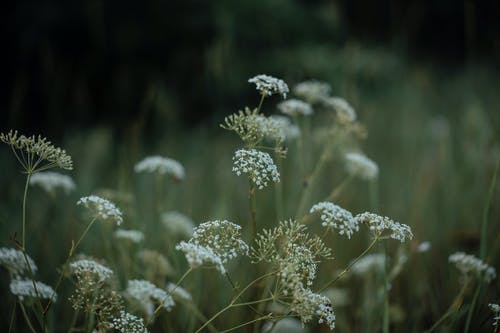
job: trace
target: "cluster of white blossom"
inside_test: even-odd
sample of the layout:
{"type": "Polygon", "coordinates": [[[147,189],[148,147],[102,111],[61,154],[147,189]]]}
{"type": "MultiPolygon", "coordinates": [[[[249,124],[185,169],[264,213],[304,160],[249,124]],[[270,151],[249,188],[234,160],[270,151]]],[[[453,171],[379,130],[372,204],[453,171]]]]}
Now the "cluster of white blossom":
{"type": "Polygon", "coordinates": [[[493,326],[495,327],[499,326],[500,320],[500,305],[493,303],[488,304],[489,307],[493,313],[493,326]]]}
{"type": "Polygon", "coordinates": [[[10,283],[10,289],[11,293],[19,297],[20,300],[24,300],[25,297],[39,298],[44,299],[49,299],[54,302],[56,301],[57,295],[53,289],[53,288],[41,282],[37,281],[33,281],[29,279],[13,279],[10,283]]]}
{"type": "Polygon", "coordinates": [[[191,267],[194,268],[207,264],[215,267],[219,271],[225,275],[226,271],[221,259],[211,248],[202,246],[188,242],[183,241],[176,245],[176,249],[180,251],[184,252],[185,257],[191,267]]]}
{"type": "Polygon", "coordinates": [[[113,203],[107,200],[97,196],[91,195],[92,196],[83,197],[78,200],[77,205],[82,205],[90,209],[96,218],[101,219],[105,221],[108,220],[115,223],[119,226],[123,221],[122,213],[120,209],[116,207],[113,203]]]}
{"type": "Polygon", "coordinates": [[[331,89],[330,85],[324,82],[313,80],[305,81],[300,83],[295,86],[293,90],[294,94],[310,103],[317,103],[322,101],[329,96],[331,89]]]}
{"type": "Polygon", "coordinates": [[[285,116],[277,115],[271,115],[268,120],[274,122],[277,129],[279,133],[279,137],[283,138],[283,140],[292,140],[300,136],[300,131],[299,127],[291,122],[290,118],[285,116]]]}
{"type": "Polygon", "coordinates": [[[109,328],[114,329],[121,333],[148,333],[148,331],[144,324],[143,319],[135,316],[129,313],[122,310],[119,317],[115,318],[108,324],[109,328]]]}
{"type": "Polygon", "coordinates": [[[242,174],[247,174],[251,181],[260,189],[267,187],[269,182],[280,182],[280,176],[276,166],[268,153],[262,152],[255,149],[245,150],[247,149],[240,149],[235,152],[235,154],[233,158],[234,164],[232,171],[236,173],[238,176],[242,174]]]}
{"type": "Polygon", "coordinates": [[[184,237],[188,238],[192,236],[195,225],[191,219],[185,215],[179,212],[175,211],[169,211],[161,214],[161,220],[162,224],[169,233],[175,236],[184,237]]]}
{"type": "Polygon", "coordinates": [[[279,260],[279,276],[283,294],[286,295],[292,294],[295,290],[304,288],[304,281],[307,287],[312,286],[314,278],[316,277],[317,266],[314,255],[311,250],[306,247],[291,242],[287,244],[286,255],[285,257],[279,260]]]}
{"type": "Polygon", "coordinates": [[[181,163],[176,160],[167,157],[157,156],[150,156],[145,158],[139,162],[135,165],[134,170],[137,173],[146,172],[151,173],[166,174],[171,176],[177,180],[181,180],[185,178],[185,172],[184,168],[181,163]]]}
{"type": "Polygon", "coordinates": [[[467,275],[474,275],[479,278],[484,280],[486,283],[490,283],[494,279],[496,278],[496,272],[495,268],[485,263],[480,259],[472,255],[469,255],[462,252],[457,252],[449,256],[449,262],[454,264],[462,274],[467,275]]]}
{"type": "Polygon", "coordinates": [[[126,294],[139,303],[144,309],[144,310],[149,318],[153,315],[155,304],[161,304],[164,309],[170,312],[175,303],[173,298],[164,290],[157,287],[149,281],[143,280],[129,280],[127,285],[126,294]]]}
{"type": "Polygon", "coordinates": [[[281,112],[290,116],[298,116],[300,115],[305,116],[309,116],[313,114],[313,110],[310,104],[300,100],[296,99],[289,99],[289,100],[282,102],[277,105],[277,107],[281,112]]]}
{"type": "Polygon", "coordinates": [[[169,282],[168,284],[167,282],[166,288],[167,292],[175,299],[177,300],[190,301],[192,300],[192,297],[190,293],[186,290],[178,285],[169,282]]]}
{"type": "Polygon", "coordinates": [[[330,300],[325,296],[312,292],[310,289],[303,288],[295,290],[292,303],[290,307],[291,311],[295,312],[301,319],[303,323],[306,323],[314,317],[318,317],[318,323],[324,323],[329,326],[330,330],[335,329],[335,321],[336,317],[333,310],[330,300]]]}
{"type": "Polygon", "coordinates": [[[119,229],[114,232],[114,237],[118,239],[127,240],[134,243],[139,243],[143,241],[144,239],[144,233],[138,230],[131,230],[119,229]]]}
{"type": "Polygon", "coordinates": [[[264,74],[260,74],[253,77],[248,80],[249,83],[253,83],[256,85],[256,89],[263,95],[270,96],[274,94],[279,94],[286,98],[286,96],[289,92],[289,89],[287,85],[283,80],[264,74]]]}
{"type": "Polygon", "coordinates": [[[24,256],[23,252],[12,248],[8,248],[2,247],[0,250],[0,265],[5,267],[12,275],[15,278],[20,278],[24,276],[30,272],[29,269],[30,267],[33,274],[37,271],[37,267],[33,259],[26,254],[27,262],[24,256]],[[29,262],[29,267],[27,266],[29,262]]]}
{"type": "Polygon", "coordinates": [[[112,276],[113,272],[112,270],[105,266],[96,262],[97,261],[86,259],[83,259],[72,262],[70,265],[71,270],[77,277],[82,278],[90,278],[99,282],[103,282],[107,280],[112,276]]]}
{"type": "Polygon", "coordinates": [[[38,172],[31,176],[30,181],[30,185],[35,186],[40,186],[45,191],[49,193],[54,193],[58,189],[62,189],[65,193],[69,193],[75,189],[76,185],[71,177],[60,173],[47,171],[48,172],[38,172]]]}
{"type": "Polygon", "coordinates": [[[355,217],[360,223],[364,223],[368,225],[370,230],[374,233],[376,237],[384,236],[384,233],[389,233],[389,237],[403,242],[407,240],[411,240],[413,236],[411,229],[408,225],[396,222],[389,218],[372,213],[364,212],[365,213],[359,214],[355,217]]]}
{"type": "Polygon", "coordinates": [[[379,169],[376,163],[361,153],[354,152],[350,152],[345,154],[345,166],[346,170],[349,174],[358,176],[362,179],[367,180],[372,180],[378,177],[379,169]]]}
{"type": "Polygon", "coordinates": [[[350,239],[354,232],[359,231],[359,224],[358,222],[349,211],[346,210],[341,207],[330,202],[320,202],[312,207],[309,212],[312,213],[319,212],[323,227],[338,229],[340,235],[346,235],[350,239]]]}
{"type": "Polygon", "coordinates": [[[356,121],[357,116],[355,111],[353,107],[344,99],[339,97],[330,97],[323,100],[323,103],[327,106],[335,110],[337,114],[338,118],[341,122],[352,122],[356,121]]]}
{"type": "Polygon", "coordinates": [[[376,254],[372,254],[366,255],[359,259],[351,268],[352,273],[359,276],[363,276],[370,272],[379,272],[384,270],[385,264],[385,255],[378,253],[376,254]]]}

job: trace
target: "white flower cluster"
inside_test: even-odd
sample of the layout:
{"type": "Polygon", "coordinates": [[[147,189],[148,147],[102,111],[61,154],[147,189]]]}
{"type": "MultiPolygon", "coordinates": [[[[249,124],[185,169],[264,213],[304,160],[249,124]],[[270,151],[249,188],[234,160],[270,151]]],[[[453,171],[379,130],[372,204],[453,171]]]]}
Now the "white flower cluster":
{"type": "MultiPolygon", "coordinates": [[[[27,264],[26,260],[22,252],[18,250],[12,248],[8,248],[2,247],[0,250],[0,265],[5,267],[12,274],[14,278],[19,278],[29,273],[29,268],[27,264]]],[[[34,273],[37,271],[37,267],[35,263],[32,258],[26,255],[27,260],[32,271],[34,273]]]]}
{"type": "Polygon", "coordinates": [[[189,264],[193,267],[197,267],[206,263],[214,265],[222,274],[226,272],[224,264],[242,254],[248,254],[249,248],[247,244],[241,239],[241,226],[228,221],[215,220],[203,223],[194,229],[192,238],[187,242],[183,241],[176,246],[176,249],[183,251],[189,264]]]}
{"type": "Polygon", "coordinates": [[[297,289],[294,293],[293,300],[290,309],[299,315],[303,323],[306,323],[314,317],[318,317],[318,323],[326,323],[332,331],[335,327],[335,321],[336,317],[333,310],[330,300],[325,296],[313,292],[309,289],[301,288],[303,289],[297,289]]]}
{"type": "Polygon", "coordinates": [[[190,293],[183,288],[175,284],[169,282],[168,284],[167,282],[166,289],[167,291],[174,299],[186,301],[191,301],[192,297],[190,293]]]}
{"type": "Polygon", "coordinates": [[[144,235],[141,231],[137,230],[131,230],[119,229],[114,232],[114,237],[118,239],[126,240],[135,243],[139,243],[143,241],[145,236],[144,235]]]}
{"type": "Polygon", "coordinates": [[[290,118],[285,116],[277,115],[271,115],[268,119],[275,124],[274,126],[276,127],[279,133],[280,138],[283,138],[283,140],[292,140],[300,136],[300,131],[299,127],[291,122],[290,118]]]}
{"type": "Polygon", "coordinates": [[[370,254],[364,256],[355,263],[351,268],[352,273],[359,276],[363,276],[370,272],[379,272],[384,270],[385,264],[385,255],[379,253],[377,254],[370,254]]]}
{"type": "Polygon", "coordinates": [[[135,316],[129,313],[122,310],[119,317],[115,318],[108,324],[110,328],[114,329],[121,333],[148,333],[148,331],[144,325],[143,319],[135,316]]]}
{"type": "Polygon", "coordinates": [[[313,80],[305,81],[300,83],[295,86],[293,90],[294,94],[310,103],[317,103],[322,101],[329,96],[331,89],[330,85],[324,82],[313,80]]]}
{"type": "Polygon", "coordinates": [[[345,153],[345,166],[346,170],[349,174],[358,176],[362,179],[367,180],[372,180],[378,177],[379,169],[376,163],[367,157],[363,154],[355,152],[345,153]]]}
{"type": "Polygon", "coordinates": [[[161,304],[164,309],[170,312],[175,303],[173,298],[164,290],[157,287],[149,281],[143,280],[129,280],[127,285],[126,294],[136,301],[141,304],[141,305],[149,318],[153,315],[155,303],[161,304]]]}
{"type": "Polygon", "coordinates": [[[411,240],[413,236],[411,229],[408,225],[399,223],[394,221],[388,217],[380,216],[374,213],[364,212],[365,213],[359,214],[355,217],[360,223],[364,223],[368,225],[370,230],[378,237],[384,235],[382,234],[389,231],[389,237],[403,242],[407,240],[411,240]]]}
{"type": "Polygon", "coordinates": [[[346,235],[350,239],[354,232],[359,231],[359,224],[358,222],[349,211],[346,210],[341,207],[330,202],[320,202],[312,207],[309,212],[312,213],[319,212],[323,227],[330,228],[338,229],[340,235],[346,235]]]}
{"type": "Polygon", "coordinates": [[[251,181],[260,189],[267,187],[269,182],[280,182],[280,176],[276,166],[268,153],[263,152],[253,149],[248,150],[244,149],[240,149],[235,152],[235,154],[233,158],[234,164],[232,171],[236,173],[238,176],[242,174],[247,174],[251,181]]]}
{"type": "Polygon", "coordinates": [[[330,97],[323,100],[324,104],[331,108],[335,110],[339,119],[343,122],[352,122],[356,121],[357,116],[355,111],[353,107],[344,99],[339,97],[330,97]]]}
{"type": "Polygon", "coordinates": [[[308,287],[312,286],[314,278],[316,277],[317,265],[313,254],[309,248],[291,242],[287,244],[286,257],[279,261],[280,269],[279,274],[284,296],[292,293],[296,290],[304,288],[303,280],[308,287]]]}
{"type": "Polygon", "coordinates": [[[272,77],[264,74],[260,74],[249,79],[248,82],[256,84],[256,88],[262,95],[266,95],[270,96],[274,94],[281,94],[285,99],[288,92],[289,94],[289,89],[287,85],[283,80],[272,77]]]}
{"type": "Polygon", "coordinates": [[[173,159],[165,157],[159,156],[150,156],[145,158],[139,162],[135,165],[134,170],[137,173],[145,172],[162,174],[166,174],[171,176],[177,180],[181,180],[185,178],[185,172],[184,168],[181,163],[173,159]]]}
{"type": "Polygon", "coordinates": [[[161,214],[161,221],[166,230],[170,233],[175,236],[185,237],[188,238],[192,236],[195,225],[191,219],[185,215],[179,212],[175,211],[169,211],[161,214]]]}
{"type": "Polygon", "coordinates": [[[462,252],[457,252],[449,256],[449,262],[454,264],[462,274],[467,275],[472,274],[479,278],[484,279],[485,283],[489,283],[496,278],[496,272],[494,267],[490,266],[485,263],[480,259],[472,255],[469,255],[462,252]]]}
{"type": "Polygon", "coordinates": [[[39,172],[34,174],[30,179],[30,185],[34,186],[36,185],[42,187],[44,191],[50,193],[54,193],[58,188],[62,189],[65,193],[69,193],[74,190],[76,186],[74,182],[70,176],[65,175],[55,172],[46,171],[48,172],[39,172]]]}
{"type": "Polygon", "coordinates": [[[309,116],[313,114],[313,110],[310,104],[297,99],[289,99],[289,100],[282,102],[277,105],[277,107],[281,112],[290,116],[297,116],[301,115],[305,116],[309,116]]]}
{"type": "Polygon", "coordinates": [[[83,197],[78,200],[77,205],[82,205],[90,209],[95,215],[95,217],[104,220],[104,221],[109,220],[116,223],[116,225],[120,225],[123,221],[122,213],[120,209],[115,206],[114,204],[107,200],[97,196],[91,195],[92,196],[83,197]]]}
{"type": "Polygon", "coordinates": [[[107,267],[92,260],[84,259],[83,259],[72,262],[70,265],[72,272],[80,278],[87,277],[93,277],[98,282],[103,282],[109,279],[112,275],[113,271],[107,267]]]}
{"type": "Polygon", "coordinates": [[[42,299],[49,299],[55,302],[57,298],[57,295],[53,289],[49,286],[41,282],[37,281],[33,281],[29,279],[13,279],[10,284],[10,290],[14,295],[18,296],[21,301],[26,297],[32,297],[34,298],[39,297],[42,299]],[[36,290],[34,285],[34,284],[36,285],[36,290]]]}
{"type": "Polygon", "coordinates": [[[489,306],[489,307],[493,313],[493,326],[497,327],[498,325],[499,327],[500,319],[500,305],[492,303],[491,303],[487,305],[489,306]]]}

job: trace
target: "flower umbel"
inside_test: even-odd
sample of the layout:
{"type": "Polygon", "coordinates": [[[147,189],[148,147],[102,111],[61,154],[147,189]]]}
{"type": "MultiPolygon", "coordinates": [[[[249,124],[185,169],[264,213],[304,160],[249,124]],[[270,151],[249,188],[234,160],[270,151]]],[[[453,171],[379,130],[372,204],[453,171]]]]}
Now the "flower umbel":
{"type": "Polygon", "coordinates": [[[20,278],[24,276],[31,271],[28,271],[30,267],[33,273],[37,272],[37,267],[35,263],[32,258],[26,255],[29,266],[28,265],[24,256],[23,252],[12,248],[0,248],[0,265],[5,267],[12,274],[14,278],[20,278]]]}
{"type": "Polygon", "coordinates": [[[168,233],[178,237],[184,237],[188,238],[192,236],[194,228],[194,224],[192,220],[188,217],[180,212],[174,211],[169,211],[161,214],[161,221],[163,226],[164,226],[168,233]]]}
{"type": "Polygon", "coordinates": [[[119,229],[114,232],[114,237],[118,239],[129,241],[133,243],[139,243],[143,241],[144,239],[144,235],[141,231],[137,230],[131,230],[119,229]]]}
{"type": "Polygon", "coordinates": [[[399,223],[394,221],[388,217],[380,216],[373,213],[366,212],[357,215],[356,218],[360,223],[364,223],[368,225],[373,234],[377,237],[384,237],[387,232],[390,238],[398,240],[402,243],[407,240],[411,240],[413,236],[411,229],[408,225],[399,223]]]}
{"type": "Polygon", "coordinates": [[[256,84],[256,89],[263,95],[270,96],[274,94],[281,94],[285,99],[288,92],[289,94],[289,89],[287,85],[283,80],[272,77],[264,74],[261,74],[256,76],[249,79],[248,82],[256,84]]]}
{"type": "Polygon", "coordinates": [[[113,203],[107,200],[97,196],[91,195],[92,196],[83,197],[78,200],[77,205],[82,205],[86,207],[91,211],[95,218],[105,221],[109,220],[110,221],[116,223],[116,225],[120,225],[123,221],[122,213],[120,209],[116,207],[113,203]]]}
{"type": "Polygon", "coordinates": [[[44,190],[49,193],[54,193],[57,189],[61,189],[67,194],[75,189],[75,184],[72,177],[55,172],[46,171],[48,172],[39,172],[34,174],[30,179],[30,185],[35,186],[40,186],[44,190]]]}
{"type": "Polygon", "coordinates": [[[109,328],[114,329],[121,333],[149,333],[145,326],[142,318],[139,318],[129,313],[122,310],[119,317],[114,318],[109,324],[109,328]]]}
{"type": "Polygon", "coordinates": [[[467,276],[471,275],[483,280],[487,283],[489,283],[496,278],[496,272],[494,267],[490,266],[485,263],[480,259],[475,257],[476,256],[466,254],[462,252],[457,252],[449,256],[449,262],[454,264],[461,273],[467,276]]]}
{"type": "Polygon", "coordinates": [[[22,300],[27,297],[35,298],[39,297],[42,299],[49,299],[53,302],[55,302],[57,298],[57,295],[51,287],[43,283],[38,281],[34,281],[27,279],[13,279],[10,284],[10,290],[14,295],[18,296],[20,300],[22,300]],[[36,290],[34,285],[34,284],[36,285],[36,290]]]}
{"type": "Polygon", "coordinates": [[[500,320],[500,305],[492,303],[491,303],[487,305],[491,310],[493,313],[493,326],[495,327],[499,326],[500,320]]]}
{"type": "Polygon", "coordinates": [[[289,99],[278,104],[277,107],[281,112],[290,116],[298,116],[300,115],[305,116],[309,116],[313,114],[313,110],[310,104],[307,103],[303,101],[296,99],[289,99]]]}
{"type": "Polygon", "coordinates": [[[151,173],[166,174],[171,176],[177,180],[181,180],[185,178],[185,172],[184,168],[182,164],[175,160],[167,157],[157,156],[150,156],[145,158],[136,164],[133,170],[138,173],[145,172],[151,173]]]}
{"type": "Polygon", "coordinates": [[[242,174],[247,174],[250,180],[260,189],[267,187],[269,182],[280,182],[280,176],[276,166],[268,153],[263,152],[253,149],[248,150],[244,149],[241,149],[236,151],[233,158],[234,164],[232,169],[238,176],[242,174]]]}
{"type": "Polygon", "coordinates": [[[317,103],[322,101],[329,96],[331,89],[330,85],[324,82],[313,80],[305,81],[300,83],[295,86],[293,90],[294,94],[310,103],[317,103]]]}
{"type": "Polygon", "coordinates": [[[103,282],[109,279],[112,275],[113,271],[107,267],[98,263],[94,260],[82,259],[83,260],[78,260],[71,263],[70,267],[73,273],[80,279],[90,279],[95,281],[99,283],[103,282]]]}
{"type": "Polygon", "coordinates": [[[346,210],[341,207],[330,202],[321,202],[311,207],[310,213],[319,212],[323,227],[337,229],[340,235],[346,235],[350,239],[354,232],[359,231],[359,227],[358,222],[349,211],[346,210]]]}
{"type": "Polygon", "coordinates": [[[154,304],[161,304],[164,309],[170,312],[175,303],[171,296],[164,290],[157,287],[149,281],[143,280],[129,280],[127,288],[125,292],[129,296],[133,299],[137,301],[143,308],[148,317],[152,317],[154,310],[154,304]]]}
{"type": "Polygon", "coordinates": [[[346,171],[351,175],[355,175],[365,180],[371,180],[377,178],[379,170],[377,164],[363,154],[355,152],[351,152],[345,154],[346,171]]]}

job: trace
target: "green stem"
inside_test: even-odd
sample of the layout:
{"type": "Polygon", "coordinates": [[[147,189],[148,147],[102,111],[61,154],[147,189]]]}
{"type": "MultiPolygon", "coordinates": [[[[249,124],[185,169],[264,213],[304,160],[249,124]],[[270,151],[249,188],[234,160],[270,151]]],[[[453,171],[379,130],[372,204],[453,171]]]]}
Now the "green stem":
{"type": "MultiPolygon", "coordinates": [[[[193,302],[186,304],[189,309],[194,313],[194,316],[198,318],[202,323],[207,321],[208,319],[198,308],[193,302]]],[[[207,325],[208,330],[213,333],[217,333],[218,332],[216,328],[210,323],[211,324],[207,325]]]]}
{"type": "Polygon", "coordinates": [[[22,247],[23,251],[26,247],[25,239],[26,211],[26,206],[28,190],[29,182],[32,174],[32,170],[28,170],[27,173],[26,181],[25,185],[23,198],[22,213],[22,247]]]}
{"type": "Polygon", "coordinates": [[[272,314],[271,313],[267,315],[266,315],[238,325],[226,330],[220,331],[220,333],[223,333],[233,331],[240,328],[251,324],[259,321],[272,318],[272,314]]]}
{"type": "Polygon", "coordinates": [[[389,333],[390,318],[389,317],[389,293],[388,289],[389,279],[389,274],[388,270],[389,270],[388,264],[389,266],[388,253],[388,245],[387,241],[384,241],[384,259],[385,257],[384,264],[384,300],[383,323],[383,333],[389,333]]]}
{"type": "Polygon", "coordinates": [[[472,302],[467,314],[466,323],[464,329],[464,333],[468,333],[472,317],[473,311],[477,302],[478,297],[480,292],[481,286],[479,283],[474,294],[472,302]]]}
{"type": "Polygon", "coordinates": [[[24,317],[28,325],[28,326],[33,333],[36,333],[36,331],[33,326],[27,314],[24,306],[21,301],[19,303],[24,317]]]}
{"type": "Polygon", "coordinates": [[[249,208],[250,212],[251,232],[252,232],[251,236],[252,238],[251,243],[254,243],[257,235],[257,231],[256,210],[256,204],[255,191],[256,191],[255,187],[250,179],[249,180],[249,208]]]}
{"type": "MultiPolygon", "coordinates": [[[[283,186],[281,181],[276,183],[275,184],[275,195],[276,217],[279,222],[280,221],[282,220],[284,216],[283,199],[283,186]]],[[[281,175],[282,173],[282,165],[280,155],[277,151],[275,154],[275,158],[278,170],[281,175]]]]}
{"type": "Polygon", "coordinates": [[[266,96],[267,95],[263,94],[262,93],[260,101],[257,108],[257,112],[259,113],[263,104],[263,102],[266,96]]]}
{"type": "Polygon", "coordinates": [[[487,200],[483,210],[481,232],[480,255],[480,259],[485,260],[487,252],[487,233],[489,217],[489,212],[490,208],[495,187],[497,174],[499,169],[500,159],[496,165],[494,173],[490,183],[487,200]]]}
{"type": "Polygon", "coordinates": [[[14,302],[14,306],[12,310],[12,314],[9,326],[9,330],[8,333],[10,333],[12,330],[13,325],[15,317],[17,302],[14,302]]]}
{"type": "Polygon", "coordinates": [[[375,237],[370,245],[357,257],[352,261],[349,264],[337,277],[325,284],[318,292],[319,294],[337,281],[350,270],[353,265],[357,263],[360,259],[370,251],[380,238],[376,237],[375,237]]]}

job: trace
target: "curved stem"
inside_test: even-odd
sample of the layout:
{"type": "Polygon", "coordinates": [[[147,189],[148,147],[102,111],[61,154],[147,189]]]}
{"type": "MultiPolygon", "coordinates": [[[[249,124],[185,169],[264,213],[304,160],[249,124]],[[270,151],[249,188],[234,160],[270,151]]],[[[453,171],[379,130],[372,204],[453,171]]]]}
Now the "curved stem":
{"type": "Polygon", "coordinates": [[[487,230],[489,218],[489,212],[492,199],[495,187],[497,174],[499,168],[500,160],[498,160],[495,169],[490,185],[486,202],[483,211],[481,231],[480,254],[480,259],[485,260],[487,252],[487,230]]]}
{"type": "Polygon", "coordinates": [[[27,314],[24,306],[20,300],[19,302],[20,306],[24,317],[28,325],[28,326],[33,333],[36,333],[36,331],[33,326],[27,314]]]}
{"type": "Polygon", "coordinates": [[[261,94],[261,98],[257,108],[258,111],[256,112],[260,112],[261,108],[263,104],[263,102],[266,96],[265,94],[261,94]]]}
{"type": "Polygon", "coordinates": [[[481,287],[481,285],[480,283],[477,287],[475,292],[473,298],[471,305],[468,311],[466,322],[464,329],[464,333],[468,333],[470,325],[473,312],[474,309],[477,302],[477,301],[481,287]]]}
{"type": "Polygon", "coordinates": [[[271,313],[267,315],[266,315],[238,325],[226,330],[220,331],[220,333],[223,333],[233,331],[237,329],[251,324],[259,321],[272,318],[272,314],[271,313]]]}

